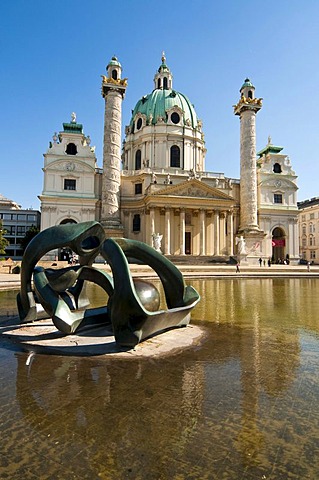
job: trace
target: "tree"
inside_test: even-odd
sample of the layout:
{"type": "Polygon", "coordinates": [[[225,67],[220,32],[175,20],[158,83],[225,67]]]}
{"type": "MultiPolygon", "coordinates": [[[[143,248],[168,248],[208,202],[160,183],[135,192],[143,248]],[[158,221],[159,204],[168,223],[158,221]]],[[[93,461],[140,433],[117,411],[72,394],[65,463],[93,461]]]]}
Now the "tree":
{"type": "Polygon", "coordinates": [[[6,230],[3,229],[3,225],[1,219],[0,221],[0,254],[5,254],[5,250],[6,248],[9,244],[8,240],[4,237],[6,230]]]}
{"type": "Polygon", "coordinates": [[[19,242],[21,246],[23,251],[24,251],[31,240],[40,232],[39,228],[34,225],[31,225],[31,226],[23,238],[19,242]]]}

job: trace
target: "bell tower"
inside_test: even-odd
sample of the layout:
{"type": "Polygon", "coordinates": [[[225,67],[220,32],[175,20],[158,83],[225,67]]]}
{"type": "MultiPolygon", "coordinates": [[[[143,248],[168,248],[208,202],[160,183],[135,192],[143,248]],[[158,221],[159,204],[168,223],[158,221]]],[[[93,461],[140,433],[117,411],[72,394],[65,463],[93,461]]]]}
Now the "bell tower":
{"type": "Polygon", "coordinates": [[[105,100],[104,134],[103,153],[103,173],[101,203],[101,223],[105,230],[107,236],[119,237],[123,236],[123,228],[120,217],[120,175],[121,153],[121,132],[122,110],[122,103],[127,87],[127,79],[121,79],[122,66],[114,55],[106,68],[108,75],[102,75],[102,96],[105,100]]]}

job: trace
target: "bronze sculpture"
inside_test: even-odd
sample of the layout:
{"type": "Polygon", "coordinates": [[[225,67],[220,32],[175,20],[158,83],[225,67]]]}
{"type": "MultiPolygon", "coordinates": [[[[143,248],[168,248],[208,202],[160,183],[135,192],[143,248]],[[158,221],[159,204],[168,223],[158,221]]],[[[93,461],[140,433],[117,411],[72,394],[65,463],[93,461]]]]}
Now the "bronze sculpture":
{"type": "Polygon", "coordinates": [[[187,325],[190,320],[190,312],[200,299],[199,295],[194,288],[185,284],[182,274],[176,266],[160,253],[142,242],[121,238],[105,238],[104,230],[99,223],[92,222],[54,226],[39,233],[26,248],[21,265],[21,289],[17,299],[20,318],[23,322],[33,321],[43,317],[43,313],[51,318],[57,329],[66,334],[74,333],[84,326],[103,323],[111,325],[117,343],[122,346],[133,347],[144,339],[168,329],[187,325]],[[51,250],[63,247],[70,247],[79,257],[79,264],[57,270],[45,269],[37,264],[41,257],[51,250]],[[162,283],[167,309],[160,309],[160,296],[155,286],[148,282],[133,279],[130,271],[128,259],[142,262],[154,269],[162,283]],[[90,303],[85,291],[86,282],[93,282],[103,288],[108,296],[107,306],[96,308],[90,308],[90,303]],[[94,259],[100,253],[110,266],[112,271],[112,276],[102,270],[92,266],[94,259]],[[39,305],[45,311],[39,314],[39,305]],[[33,275],[33,289],[31,281],[33,275]]]}

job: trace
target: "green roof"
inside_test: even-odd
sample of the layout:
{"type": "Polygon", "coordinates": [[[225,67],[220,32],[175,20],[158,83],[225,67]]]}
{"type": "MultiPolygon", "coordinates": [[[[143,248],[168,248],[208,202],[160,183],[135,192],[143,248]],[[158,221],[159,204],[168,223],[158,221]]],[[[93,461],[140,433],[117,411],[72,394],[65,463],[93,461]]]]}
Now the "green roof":
{"type": "Polygon", "coordinates": [[[81,124],[70,122],[72,123],[63,123],[63,128],[64,132],[69,133],[75,133],[82,134],[83,132],[83,125],[81,124]]]}
{"type": "Polygon", "coordinates": [[[167,122],[167,117],[166,112],[176,106],[182,110],[184,123],[189,119],[190,123],[193,128],[197,128],[198,120],[194,107],[186,96],[172,89],[156,89],[148,95],[142,97],[137,103],[132,113],[130,124],[133,127],[135,115],[139,113],[146,115],[148,123],[152,114],[152,124],[156,124],[158,117],[163,117],[165,122],[167,122]]]}
{"type": "Polygon", "coordinates": [[[271,153],[276,154],[283,150],[283,147],[277,146],[275,146],[271,144],[267,144],[267,146],[265,147],[256,154],[260,157],[261,157],[265,154],[271,153]]]}

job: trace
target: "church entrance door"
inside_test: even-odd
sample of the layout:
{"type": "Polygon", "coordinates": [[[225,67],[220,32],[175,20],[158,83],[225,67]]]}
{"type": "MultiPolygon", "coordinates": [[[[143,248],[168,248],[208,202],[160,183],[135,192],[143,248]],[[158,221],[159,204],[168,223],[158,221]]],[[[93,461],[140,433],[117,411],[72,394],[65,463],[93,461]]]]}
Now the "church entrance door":
{"type": "Polygon", "coordinates": [[[273,230],[272,239],[272,256],[275,263],[280,263],[284,261],[285,257],[285,236],[284,231],[280,228],[278,227],[273,230]]]}

